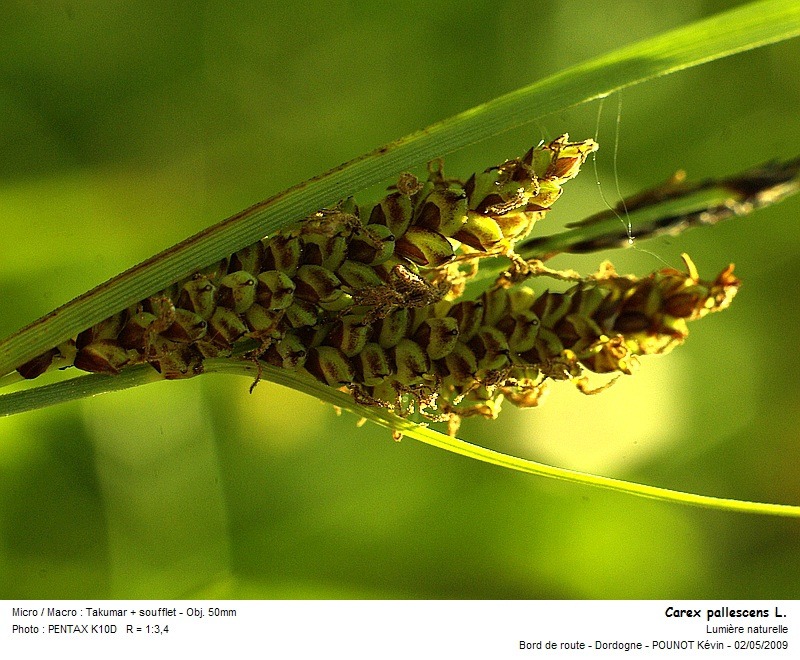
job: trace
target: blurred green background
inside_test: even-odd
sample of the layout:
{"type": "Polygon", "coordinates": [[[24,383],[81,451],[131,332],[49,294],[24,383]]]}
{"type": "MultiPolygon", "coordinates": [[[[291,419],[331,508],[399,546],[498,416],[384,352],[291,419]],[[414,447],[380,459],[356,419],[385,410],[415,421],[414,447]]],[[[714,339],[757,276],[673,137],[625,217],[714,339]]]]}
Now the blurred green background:
{"type": "MultiPolygon", "coordinates": [[[[796,598],[800,593],[800,522],[691,509],[513,473],[390,436],[307,397],[264,382],[249,396],[247,379],[211,375],[190,381],[161,383],[0,420],[0,598],[796,598]]],[[[225,216],[374,147],[592,56],[741,3],[688,1],[652,5],[628,0],[577,2],[202,2],[95,1],[34,3],[2,0],[0,28],[0,335],[4,336],[79,293],[225,216]]],[[[800,453],[796,421],[800,411],[799,198],[751,217],[611,255],[621,271],[644,274],[689,252],[707,277],[733,261],[745,283],[731,310],[694,325],[688,344],[668,357],[645,360],[639,373],[599,396],[586,398],[562,383],[540,410],[507,410],[497,422],[470,420],[460,434],[463,439],[544,462],[691,492],[753,500],[800,504],[800,453]]],[[[726,174],[800,151],[800,45],[795,40],[640,85],[622,94],[616,170],[623,195],[650,185],[683,168],[696,177],[726,174]]],[[[461,176],[519,154],[540,139],[569,131],[575,140],[595,136],[598,103],[555,115],[447,157],[448,173],[461,176]]],[[[541,227],[552,229],[605,207],[589,166],[541,227]]],[[[600,115],[598,174],[605,197],[615,201],[614,148],[618,98],[611,97],[600,115]]],[[[555,261],[589,273],[608,254],[555,261]]]]}

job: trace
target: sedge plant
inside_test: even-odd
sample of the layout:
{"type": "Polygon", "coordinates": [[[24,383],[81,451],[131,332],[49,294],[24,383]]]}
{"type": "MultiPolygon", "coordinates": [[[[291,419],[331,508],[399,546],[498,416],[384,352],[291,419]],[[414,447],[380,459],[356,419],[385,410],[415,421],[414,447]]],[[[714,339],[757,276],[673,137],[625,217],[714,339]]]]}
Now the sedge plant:
{"type": "Polygon", "coordinates": [[[83,397],[166,379],[178,380],[210,373],[234,373],[278,383],[303,391],[408,437],[457,453],[514,470],[691,505],[781,516],[800,516],[800,507],[731,500],[680,492],[547,466],[470,444],[456,437],[461,418],[498,416],[503,399],[523,407],[535,407],[548,380],[570,380],[588,394],[600,393],[588,385],[583,372],[632,374],[638,355],[665,353],[687,337],[686,322],[728,307],[740,284],[731,267],[703,280],[688,256],[685,270],[665,269],[640,278],[618,275],[608,263],[590,277],[544,265],[554,254],[592,251],[630,244],[631,238],[679,232],[698,224],[711,224],[777,202],[798,189],[798,161],[776,163],[721,179],[688,184],[678,176],[558,235],[540,237],[531,231],[598,146],[591,140],[572,142],[564,135],[462,182],[447,178],[438,160],[451,151],[560,110],[603,97],[643,81],[800,35],[800,10],[795,3],[770,0],[751,4],[594,59],[428,127],[305,182],[220,222],[69,302],[0,342],[0,374],[5,385],[26,378],[33,387],[0,397],[0,415],[9,415],[83,397]],[[357,205],[350,197],[365,187],[429,160],[428,181],[403,174],[381,202],[357,205]],[[71,365],[92,374],[39,387],[37,377],[48,370],[71,365]],[[565,293],[538,295],[525,285],[542,276],[573,283],[565,293]],[[435,422],[447,422],[448,434],[433,429],[435,422]]]}

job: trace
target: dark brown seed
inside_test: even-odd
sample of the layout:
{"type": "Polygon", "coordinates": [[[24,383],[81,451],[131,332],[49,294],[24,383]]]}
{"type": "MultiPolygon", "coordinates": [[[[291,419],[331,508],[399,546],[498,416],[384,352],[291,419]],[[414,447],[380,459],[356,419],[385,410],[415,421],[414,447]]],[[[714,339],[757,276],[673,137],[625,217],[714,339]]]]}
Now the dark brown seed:
{"type": "Polygon", "coordinates": [[[130,359],[127,351],[111,341],[101,340],[83,347],[79,350],[74,361],[74,366],[79,369],[90,372],[113,374],[118,374],[121,368],[128,363],[130,359]]]}
{"type": "Polygon", "coordinates": [[[230,309],[219,307],[209,321],[207,335],[209,341],[216,345],[224,348],[228,348],[237,340],[248,331],[246,324],[242,321],[241,317],[230,309]]]}
{"type": "Polygon", "coordinates": [[[54,358],[58,353],[58,350],[54,348],[40,355],[17,368],[17,372],[25,379],[33,379],[44,373],[50,366],[54,358]]]}
{"type": "Polygon", "coordinates": [[[623,334],[640,332],[645,330],[651,325],[651,321],[643,312],[624,312],[617,317],[614,323],[614,330],[623,334]]]}
{"type": "Polygon", "coordinates": [[[665,301],[664,308],[666,313],[671,316],[679,318],[689,318],[695,313],[698,307],[700,296],[692,293],[675,294],[665,301]]]}
{"type": "Polygon", "coordinates": [[[180,343],[190,343],[203,338],[206,334],[208,326],[207,322],[199,315],[184,309],[175,309],[175,321],[168,329],[161,333],[164,337],[180,343]]]}
{"type": "Polygon", "coordinates": [[[258,242],[237,252],[231,257],[228,271],[231,273],[239,271],[244,271],[256,275],[262,271],[265,252],[264,244],[259,240],[258,242]]]}

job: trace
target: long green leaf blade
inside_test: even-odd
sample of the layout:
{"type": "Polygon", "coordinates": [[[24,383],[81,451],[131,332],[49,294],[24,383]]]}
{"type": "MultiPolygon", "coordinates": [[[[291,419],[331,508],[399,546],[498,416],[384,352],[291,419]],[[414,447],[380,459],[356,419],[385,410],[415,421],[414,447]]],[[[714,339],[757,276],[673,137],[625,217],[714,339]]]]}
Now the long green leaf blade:
{"type": "MultiPolygon", "coordinates": [[[[383,409],[358,405],[351,396],[298,373],[262,364],[260,376],[264,379],[295,389],[352,412],[392,431],[398,431],[423,443],[483,462],[526,473],[673,503],[732,512],[791,517],[800,517],[800,506],[755,502],[715,497],[667,489],[551,466],[498,452],[445,435],[430,428],[396,416],[383,409]]],[[[160,376],[148,366],[140,365],[123,371],[119,376],[93,374],[38,388],[0,396],[0,416],[9,415],[81,398],[129,388],[160,380],[160,376]]],[[[251,361],[238,361],[227,358],[207,360],[206,367],[208,373],[225,373],[244,376],[255,377],[259,368],[251,361]]]]}

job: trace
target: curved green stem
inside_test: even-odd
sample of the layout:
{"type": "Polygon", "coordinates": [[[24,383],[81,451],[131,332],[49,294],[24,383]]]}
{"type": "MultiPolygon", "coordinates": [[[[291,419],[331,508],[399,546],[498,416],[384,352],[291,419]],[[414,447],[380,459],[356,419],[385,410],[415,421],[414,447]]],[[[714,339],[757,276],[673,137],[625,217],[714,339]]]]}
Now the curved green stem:
{"type": "MultiPolygon", "coordinates": [[[[298,390],[356,414],[390,430],[399,432],[431,446],[487,463],[526,473],[673,503],[732,512],[800,518],[800,506],[744,501],[689,493],[616,479],[547,465],[484,448],[438,432],[430,428],[396,416],[383,409],[356,404],[350,395],[326,386],[311,378],[298,373],[248,361],[229,359],[212,359],[205,362],[206,372],[238,375],[253,378],[260,374],[263,379],[298,390]]],[[[129,388],[163,379],[150,366],[143,365],[124,370],[119,376],[93,374],[31,390],[0,396],[0,417],[76,399],[129,388]]]]}

